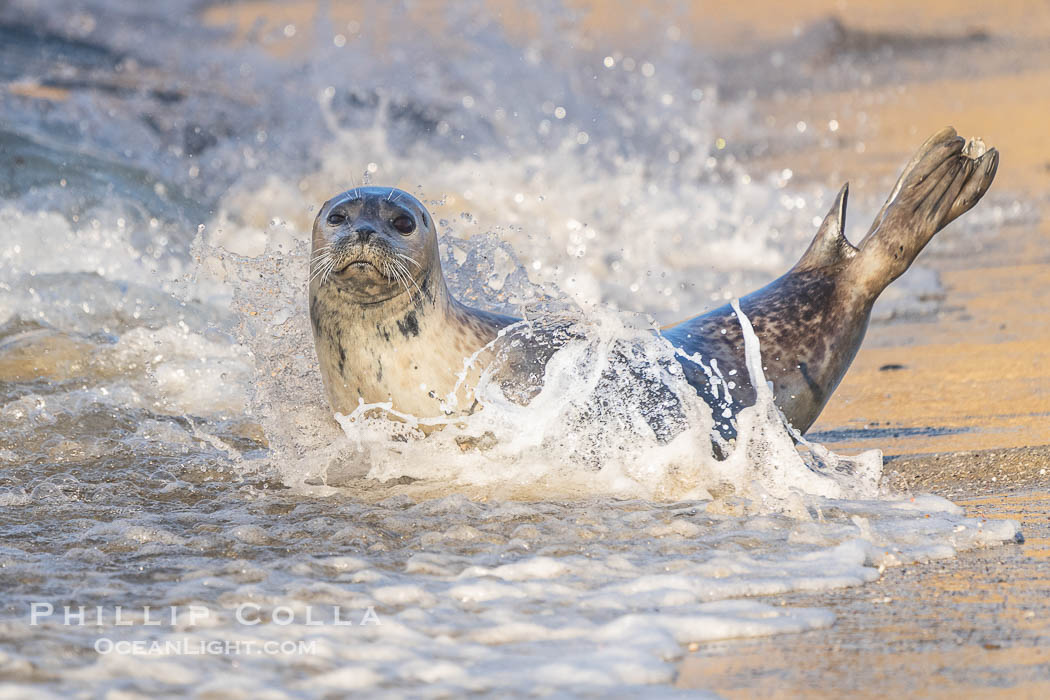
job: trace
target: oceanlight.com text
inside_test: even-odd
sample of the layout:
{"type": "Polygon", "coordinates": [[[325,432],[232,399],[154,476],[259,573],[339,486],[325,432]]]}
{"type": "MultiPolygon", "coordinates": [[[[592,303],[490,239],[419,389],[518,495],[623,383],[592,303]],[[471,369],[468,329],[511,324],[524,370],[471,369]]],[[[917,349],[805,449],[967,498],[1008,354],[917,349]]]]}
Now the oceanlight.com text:
{"type": "Polygon", "coordinates": [[[316,653],[316,641],[295,640],[277,641],[237,640],[207,640],[181,639],[153,640],[113,640],[105,636],[95,641],[94,648],[99,654],[107,655],[111,654],[133,656],[198,656],[269,655],[273,656],[312,655],[316,653]]]}

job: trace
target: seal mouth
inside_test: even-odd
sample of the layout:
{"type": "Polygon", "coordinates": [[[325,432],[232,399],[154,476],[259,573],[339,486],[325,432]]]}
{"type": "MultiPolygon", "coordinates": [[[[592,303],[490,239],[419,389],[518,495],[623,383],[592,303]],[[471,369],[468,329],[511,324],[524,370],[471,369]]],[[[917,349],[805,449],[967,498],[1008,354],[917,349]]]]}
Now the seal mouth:
{"type": "Polygon", "coordinates": [[[369,260],[351,260],[339,269],[339,272],[353,268],[371,268],[374,270],[378,270],[375,263],[369,260]]]}
{"type": "Polygon", "coordinates": [[[381,241],[355,242],[349,245],[336,244],[327,250],[321,247],[321,253],[317,254],[313,273],[322,287],[329,281],[335,282],[340,288],[352,290],[354,294],[371,299],[390,298],[389,292],[402,289],[406,290],[418,284],[409,273],[408,264],[420,265],[403,252],[381,241]],[[408,263],[400,261],[408,258],[408,263]]]}
{"type": "Polygon", "coordinates": [[[355,268],[357,270],[367,268],[371,268],[378,272],[378,267],[370,261],[364,260],[354,260],[347,263],[335,271],[337,275],[355,268]]]}

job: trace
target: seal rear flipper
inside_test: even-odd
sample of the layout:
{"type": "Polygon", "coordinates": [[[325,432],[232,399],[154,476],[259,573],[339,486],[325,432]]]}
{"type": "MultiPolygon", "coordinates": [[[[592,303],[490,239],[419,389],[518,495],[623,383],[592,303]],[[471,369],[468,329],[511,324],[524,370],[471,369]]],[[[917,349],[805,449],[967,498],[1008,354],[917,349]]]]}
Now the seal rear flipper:
{"type": "Polygon", "coordinates": [[[988,149],[981,139],[973,139],[967,145],[967,154],[971,157],[976,157],[974,170],[972,174],[967,180],[951,205],[947,217],[942,225],[946,225],[970,209],[976,204],[989,188],[996,174],[999,159],[998,152],[995,148],[988,149]]]}
{"type": "Polygon", "coordinates": [[[928,138],[918,149],[902,170],[894,187],[884,204],[876,216],[866,235],[869,235],[878,228],[888,208],[895,200],[917,165],[930,151],[940,144],[957,137],[955,129],[949,126],[943,128],[928,138]]]}
{"type": "Polygon", "coordinates": [[[797,272],[833,266],[852,259],[859,250],[849,242],[844,233],[844,227],[849,185],[847,181],[840,190],[829,212],[825,217],[809,247],[792,270],[797,272]]]}
{"type": "Polygon", "coordinates": [[[973,207],[986,191],[994,178],[998,162],[998,152],[993,148],[988,150],[979,139],[967,141],[956,135],[954,128],[946,128],[931,137],[908,163],[889,198],[862,242],[853,269],[858,279],[875,297],[891,282],[905,272],[918,254],[935,234],[953,220],[973,207]]]}

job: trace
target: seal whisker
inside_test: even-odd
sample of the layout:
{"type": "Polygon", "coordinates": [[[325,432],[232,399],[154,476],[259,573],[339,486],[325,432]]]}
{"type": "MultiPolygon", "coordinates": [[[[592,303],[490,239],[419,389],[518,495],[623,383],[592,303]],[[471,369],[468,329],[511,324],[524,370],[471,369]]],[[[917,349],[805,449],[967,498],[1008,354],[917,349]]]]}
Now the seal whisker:
{"type": "Polygon", "coordinates": [[[310,261],[309,267],[311,272],[310,282],[320,274],[326,266],[332,259],[330,251],[323,251],[323,252],[316,254],[310,261]]]}
{"type": "Polygon", "coordinates": [[[407,284],[404,279],[400,270],[396,266],[392,264],[390,268],[393,274],[399,285],[403,287],[407,293],[408,290],[409,292],[407,284]]]}
{"type": "Polygon", "coordinates": [[[321,278],[320,284],[323,285],[327,283],[331,273],[334,269],[335,265],[335,259],[329,259],[329,260],[324,268],[324,272],[321,278]]]}
{"type": "MultiPolygon", "coordinates": [[[[417,293],[421,296],[423,296],[423,292],[416,281],[411,275],[407,267],[401,262],[396,260],[392,260],[399,268],[402,272],[405,278],[409,280],[416,289],[417,293]]],[[[406,292],[409,291],[406,284],[406,292]]]]}
{"type": "Polygon", "coordinates": [[[410,292],[408,284],[409,277],[408,276],[405,267],[395,260],[391,260],[392,267],[397,275],[398,279],[404,288],[406,292],[410,292]]]}
{"type": "Polygon", "coordinates": [[[392,274],[399,284],[403,286],[403,282],[401,278],[400,271],[394,260],[388,259],[387,263],[392,274]]]}
{"type": "Polygon", "coordinates": [[[409,280],[416,291],[416,296],[422,298],[425,296],[417,281],[413,278],[409,276],[409,280]]]}
{"type": "Polygon", "coordinates": [[[329,262],[327,260],[317,265],[313,271],[309,279],[308,283],[312,283],[316,279],[320,278],[329,262]]]}
{"type": "Polygon", "coordinates": [[[322,264],[317,270],[310,278],[309,283],[312,284],[315,280],[320,283],[322,277],[325,269],[322,264]]]}
{"type": "Polygon", "coordinates": [[[411,290],[409,286],[409,278],[401,271],[400,276],[401,281],[406,293],[408,293],[411,297],[411,290]]]}
{"type": "Polygon", "coordinates": [[[409,256],[400,252],[396,252],[395,255],[403,260],[413,264],[419,269],[422,269],[422,266],[415,260],[409,256]]]}

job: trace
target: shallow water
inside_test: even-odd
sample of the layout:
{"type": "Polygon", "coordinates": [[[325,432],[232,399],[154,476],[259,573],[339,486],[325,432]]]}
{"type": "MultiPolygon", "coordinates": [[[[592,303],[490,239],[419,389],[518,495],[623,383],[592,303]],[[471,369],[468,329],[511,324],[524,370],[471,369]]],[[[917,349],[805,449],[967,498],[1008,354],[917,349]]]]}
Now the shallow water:
{"type": "MultiPolygon", "coordinates": [[[[677,375],[670,348],[648,332],[654,324],[701,311],[780,273],[804,246],[836,193],[785,170],[763,172],[741,166],[746,151],[776,148],[778,132],[756,125],[753,144],[728,144],[714,123],[751,121],[754,96],[730,89],[744,77],[768,91],[767,57],[736,57],[726,80],[712,57],[682,39],[670,14],[655,35],[612,48],[589,33],[576,10],[546,3],[531,31],[470,2],[442,14],[459,38],[453,42],[411,12],[370,7],[363,20],[337,9],[272,11],[276,24],[170,2],[159,10],[108,0],[69,14],[16,2],[0,11],[5,73],[0,138],[8,168],[0,195],[0,582],[0,673],[12,692],[96,695],[209,693],[278,697],[365,689],[389,695],[596,693],[632,685],[670,692],[676,664],[693,641],[800,631],[834,623],[826,610],[779,607],[770,595],[864,584],[887,565],[952,556],[961,549],[1013,540],[1015,524],[969,520],[942,498],[886,494],[877,453],[844,460],[815,446],[799,452],[768,402],[739,416],[742,438],[728,461],[711,457],[709,413],[677,375]],[[414,426],[359,413],[334,421],[323,402],[305,311],[306,233],[320,201],[369,179],[410,189],[431,205],[442,227],[445,268],[453,291],[472,303],[515,313],[553,307],[583,323],[584,339],[559,352],[527,410],[505,400],[495,383],[478,388],[484,409],[425,438],[414,426]],[[656,406],[628,375],[671,388],[673,408],[656,406]],[[653,413],[681,421],[669,436],[653,431],[653,413]]],[[[892,312],[923,313],[937,278],[919,274],[892,301],[892,312]]],[[[848,51],[830,64],[836,76],[859,70],[848,51]]],[[[832,126],[814,125],[795,134],[817,145],[832,126]]],[[[879,205],[875,197],[852,203],[862,222],[879,205]]]]}

